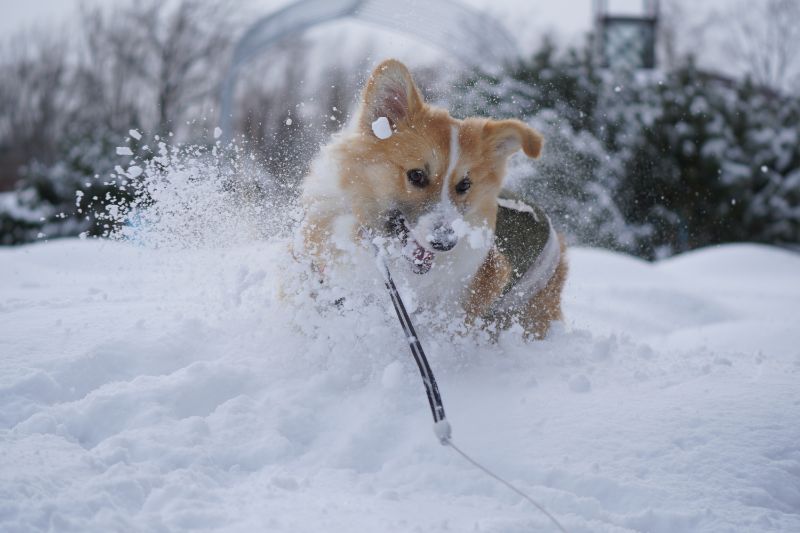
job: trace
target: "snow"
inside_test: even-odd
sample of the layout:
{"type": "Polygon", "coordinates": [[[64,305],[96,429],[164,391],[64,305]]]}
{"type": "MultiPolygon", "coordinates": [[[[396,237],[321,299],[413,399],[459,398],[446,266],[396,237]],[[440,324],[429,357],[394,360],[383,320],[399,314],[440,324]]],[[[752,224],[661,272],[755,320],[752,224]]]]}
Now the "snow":
{"type": "Polygon", "coordinates": [[[122,156],[132,156],[133,154],[132,150],[128,147],[117,147],[116,150],[116,154],[122,156]]]}
{"type": "Polygon", "coordinates": [[[144,172],[143,168],[137,165],[130,165],[126,174],[129,178],[135,178],[140,176],[144,172]]]}
{"type": "Polygon", "coordinates": [[[371,123],[372,131],[376,137],[382,140],[389,139],[392,135],[392,130],[391,126],[387,117],[379,117],[371,123]]]}
{"type": "Polygon", "coordinates": [[[5,214],[16,219],[31,222],[39,221],[41,218],[50,214],[48,209],[43,206],[31,207],[23,205],[21,201],[22,199],[21,195],[10,192],[0,192],[0,214],[5,214]]]}
{"type": "MultiPolygon", "coordinates": [[[[295,270],[284,238],[185,249],[89,239],[60,240],[0,251],[0,531],[181,531],[185,530],[298,532],[393,531],[551,531],[545,516],[436,441],[423,388],[377,271],[358,278],[369,298],[348,297],[342,309],[325,305],[323,292],[315,300],[288,276],[295,270]]],[[[416,326],[439,382],[456,444],[530,494],[573,532],[800,531],[800,255],[758,245],[731,245],[697,251],[654,264],[598,249],[573,249],[565,303],[568,320],[543,341],[526,343],[512,330],[494,344],[480,337],[450,335],[418,316],[416,326]]]]}
{"type": "Polygon", "coordinates": [[[138,141],[139,140],[141,140],[142,136],[140,132],[139,131],[134,129],[130,129],[129,131],[129,135],[134,139],[138,141]]]}

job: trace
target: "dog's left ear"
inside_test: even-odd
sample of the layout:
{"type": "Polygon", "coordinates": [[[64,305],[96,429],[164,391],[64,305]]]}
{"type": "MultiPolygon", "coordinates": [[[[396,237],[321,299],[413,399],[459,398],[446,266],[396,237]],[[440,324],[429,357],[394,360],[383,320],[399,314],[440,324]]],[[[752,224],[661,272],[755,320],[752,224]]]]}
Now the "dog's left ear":
{"type": "Polygon", "coordinates": [[[372,123],[380,117],[387,117],[393,129],[405,122],[423,105],[423,100],[407,68],[399,61],[391,59],[383,62],[377,66],[370,77],[364,92],[360,118],[360,125],[366,131],[371,131],[372,123]]]}
{"type": "Polygon", "coordinates": [[[490,144],[497,158],[504,160],[521,148],[528,157],[536,158],[540,156],[544,141],[540,133],[518,120],[510,119],[498,121],[488,121],[484,127],[484,137],[490,144]]]}

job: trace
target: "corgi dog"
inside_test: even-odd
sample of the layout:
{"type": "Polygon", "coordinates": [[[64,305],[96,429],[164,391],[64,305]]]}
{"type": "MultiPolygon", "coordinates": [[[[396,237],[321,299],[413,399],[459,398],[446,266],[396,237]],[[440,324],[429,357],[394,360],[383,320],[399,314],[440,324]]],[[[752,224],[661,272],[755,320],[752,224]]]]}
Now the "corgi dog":
{"type": "Polygon", "coordinates": [[[521,150],[527,157],[538,158],[543,147],[543,136],[519,120],[453,119],[446,110],[427,105],[406,66],[395,60],[386,60],[377,66],[367,82],[355,121],[323,148],[304,181],[301,200],[306,214],[301,229],[305,249],[320,275],[345,252],[364,248],[364,233],[395,244],[400,253],[393,256],[390,267],[395,276],[404,277],[422,305],[448,305],[462,309],[468,323],[497,324],[496,331],[517,321],[529,337],[544,338],[552,321],[562,320],[561,295],[567,272],[564,243],[541,210],[501,195],[508,157],[521,150]]]}

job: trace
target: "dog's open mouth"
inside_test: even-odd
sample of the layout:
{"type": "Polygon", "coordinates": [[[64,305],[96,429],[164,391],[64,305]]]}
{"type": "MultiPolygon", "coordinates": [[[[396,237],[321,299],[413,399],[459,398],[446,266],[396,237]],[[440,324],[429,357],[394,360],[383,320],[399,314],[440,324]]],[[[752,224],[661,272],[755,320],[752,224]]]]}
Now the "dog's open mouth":
{"type": "Polygon", "coordinates": [[[428,272],[433,264],[434,254],[421,246],[415,239],[411,243],[406,245],[404,249],[404,255],[412,264],[412,271],[418,274],[424,274],[428,272]],[[409,256],[406,251],[409,247],[413,247],[409,256]]]}
{"type": "Polygon", "coordinates": [[[403,256],[411,263],[411,268],[413,272],[420,275],[425,274],[431,269],[435,254],[423,246],[412,236],[411,232],[406,223],[405,217],[398,212],[389,219],[389,224],[391,233],[398,237],[403,247],[402,252],[403,256]]]}

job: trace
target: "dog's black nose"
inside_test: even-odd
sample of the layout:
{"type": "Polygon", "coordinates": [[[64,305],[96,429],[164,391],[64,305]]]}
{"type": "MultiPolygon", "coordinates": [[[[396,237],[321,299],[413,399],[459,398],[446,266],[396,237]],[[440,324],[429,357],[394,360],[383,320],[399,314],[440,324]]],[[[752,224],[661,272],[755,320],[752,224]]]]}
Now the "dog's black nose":
{"type": "Polygon", "coordinates": [[[449,251],[457,244],[458,238],[452,228],[448,225],[443,224],[438,226],[433,230],[433,234],[428,238],[428,242],[434,250],[441,251],[449,251]]]}

